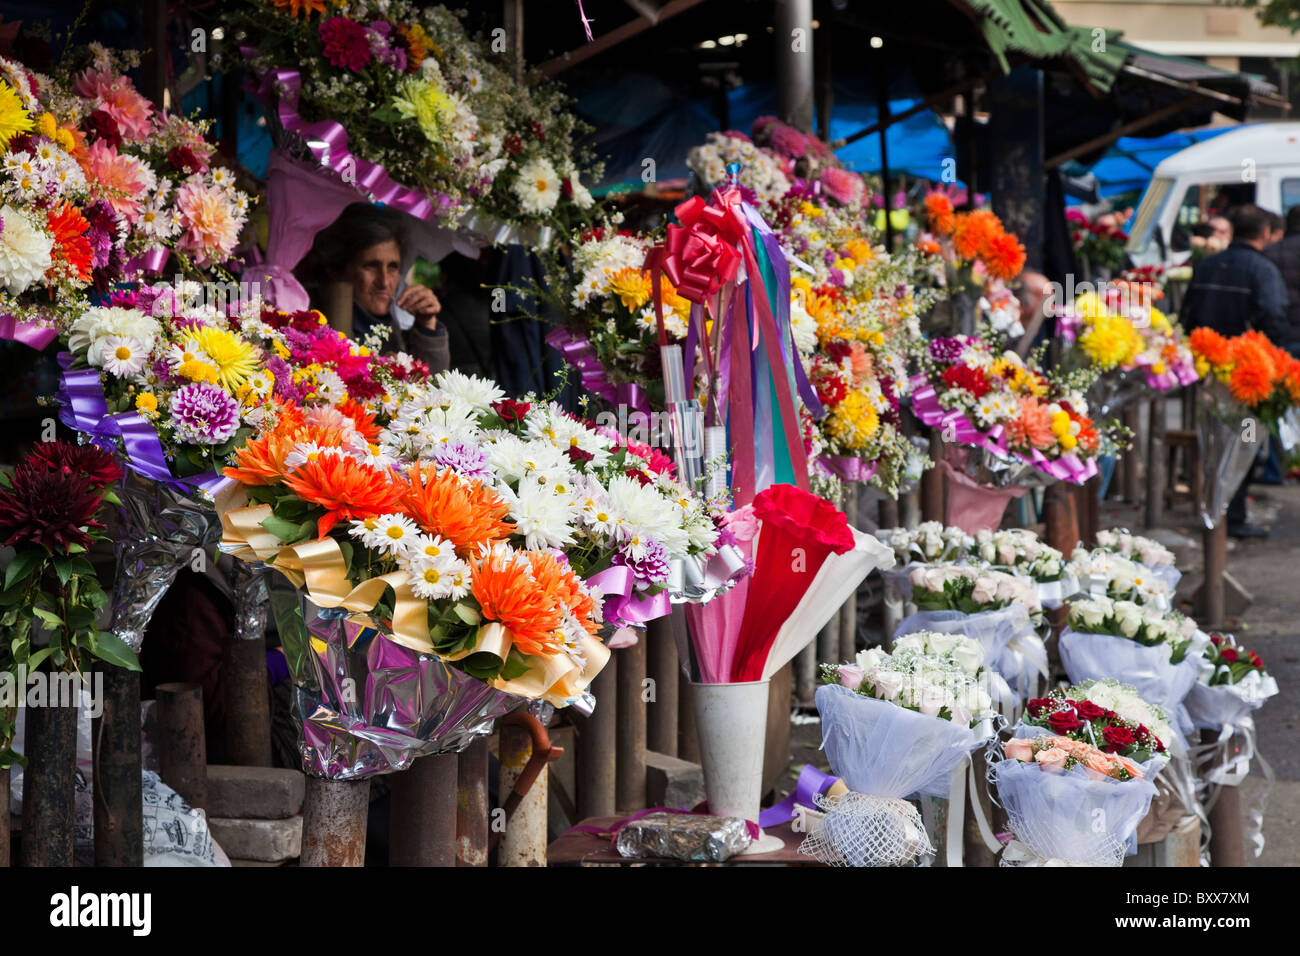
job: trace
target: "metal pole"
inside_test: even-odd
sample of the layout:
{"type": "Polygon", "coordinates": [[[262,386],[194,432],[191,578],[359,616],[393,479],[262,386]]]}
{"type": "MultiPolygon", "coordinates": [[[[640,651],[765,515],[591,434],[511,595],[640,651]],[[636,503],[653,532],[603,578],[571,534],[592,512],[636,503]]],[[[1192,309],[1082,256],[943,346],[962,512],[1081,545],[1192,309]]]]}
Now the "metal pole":
{"type": "Polygon", "coordinates": [[[920,492],[921,500],[922,520],[945,522],[944,475],[940,465],[943,457],[943,442],[937,430],[931,430],[929,458],[935,463],[930,469],[923,473],[920,492]]]}
{"type": "MultiPolygon", "coordinates": [[[[499,845],[498,862],[500,866],[546,866],[548,781],[548,769],[543,766],[531,786],[513,810],[499,845]]],[[[499,760],[500,764],[498,794],[510,794],[533,754],[533,739],[525,727],[502,722],[500,726],[499,760]]],[[[644,782],[643,778],[640,803],[644,803],[644,782]]],[[[644,758],[642,754],[642,767],[644,772],[644,758]]]]}
{"type": "Polygon", "coordinates": [[[1122,493],[1126,504],[1136,505],[1140,502],[1142,473],[1141,464],[1142,458],[1136,451],[1142,447],[1141,438],[1142,434],[1140,408],[1135,404],[1130,404],[1123,409],[1123,422],[1126,427],[1132,430],[1134,447],[1122,457],[1123,471],[1123,482],[1122,493]]]}
{"type": "MultiPolygon", "coordinates": [[[[74,865],[75,787],[78,707],[59,706],[53,690],[45,706],[29,706],[26,712],[24,751],[27,761],[24,776],[23,822],[20,864],[27,867],[70,867],[74,865]]],[[[56,672],[46,670],[45,676],[53,678],[56,672]]]]}
{"type": "Polygon", "coordinates": [[[1220,516],[1214,529],[1202,529],[1204,580],[1201,593],[1201,621],[1206,628],[1223,626],[1226,622],[1224,573],[1226,569],[1226,554],[1227,530],[1226,517],[1220,516]]]}
{"type": "MultiPolygon", "coordinates": [[[[902,601],[890,599],[890,588],[886,587],[882,593],[882,611],[883,635],[887,646],[903,617],[902,601]]],[[[878,503],[878,520],[880,529],[902,527],[900,502],[886,497],[878,503]]],[[[910,498],[914,505],[915,494],[904,496],[904,503],[910,498]]]]}
{"type": "Polygon", "coordinates": [[[232,765],[271,767],[270,693],[268,685],[265,635],[248,639],[233,640],[227,645],[225,662],[226,666],[227,758],[232,765]]]}
{"type": "Polygon", "coordinates": [[[669,617],[652,620],[647,627],[647,671],[652,683],[653,695],[647,703],[647,724],[646,745],[649,750],[670,756],[678,756],[678,700],[680,683],[676,642],[673,629],[686,627],[683,609],[678,604],[669,617]]]}
{"type": "Polygon", "coordinates": [[[701,762],[701,756],[694,712],[689,691],[679,692],[678,715],[678,759],[698,764],[701,762]]]}
{"type": "Polygon", "coordinates": [[[888,79],[882,58],[877,70],[877,102],[878,120],[881,125],[879,133],[881,156],[882,197],[885,216],[885,249],[892,253],[894,242],[894,229],[891,215],[890,172],[887,141],[888,126],[890,122],[890,107],[888,95],[888,79]]]}
{"type": "Polygon", "coordinates": [[[805,133],[812,132],[814,97],[813,19],[812,0],[783,0],[777,3],[776,27],[778,111],[782,121],[805,133]]]}
{"type": "Polygon", "coordinates": [[[430,755],[416,759],[409,768],[390,777],[389,866],[425,866],[448,867],[456,865],[457,782],[457,753],[430,755]]]}
{"type": "Polygon", "coordinates": [[[199,685],[186,683],[166,683],[157,686],[156,693],[159,734],[159,771],[161,779],[184,798],[194,808],[207,809],[206,747],[202,690],[199,685]]]}
{"type": "Polygon", "coordinates": [[[360,867],[364,865],[370,786],[369,778],[345,781],[328,780],[308,775],[304,800],[302,845],[299,864],[303,867],[360,867]]]}
{"type": "Polygon", "coordinates": [[[1163,398],[1157,396],[1149,404],[1149,422],[1147,431],[1145,524],[1149,528],[1156,528],[1162,519],[1166,476],[1165,457],[1166,453],[1165,438],[1165,403],[1163,398]]]}
{"type": "Polygon", "coordinates": [[[137,867],[143,865],[143,817],[140,732],[140,672],[102,664],[97,668],[103,679],[102,713],[92,723],[94,777],[93,788],[94,851],[95,865],[102,867],[137,867]]]}
{"type": "Polygon", "coordinates": [[[488,803],[489,746],[487,737],[479,737],[457,756],[457,797],[456,820],[457,866],[488,866],[488,830],[490,809],[488,803]]]}
{"type": "Polygon", "coordinates": [[[899,504],[899,519],[903,528],[914,529],[918,526],[921,520],[921,506],[918,491],[914,490],[902,495],[899,504]]]}
{"type": "Polygon", "coordinates": [[[819,657],[822,652],[822,634],[819,632],[818,638],[799,652],[794,659],[793,674],[797,705],[806,707],[813,706],[819,657]]]}
{"type": "Polygon", "coordinates": [[[616,735],[616,803],[619,810],[638,810],[644,808],[646,792],[646,761],[647,719],[644,682],[646,671],[648,633],[643,633],[633,646],[619,649],[616,735]]]}
{"type": "MultiPolygon", "coordinates": [[[[855,589],[841,608],[839,618],[839,645],[837,657],[838,661],[852,661],[856,653],[858,591],[855,589]]],[[[843,510],[851,526],[857,526],[859,519],[859,487],[855,484],[849,484],[844,487],[843,510]]]]}
{"type": "Polygon", "coordinates": [[[620,654],[615,653],[601,672],[592,683],[592,691],[597,701],[596,708],[590,717],[574,716],[577,733],[577,797],[579,818],[613,816],[616,811],[616,747],[615,730],[617,718],[617,672],[620,654]]]}
{"type": "MultiPolygon", "coordinates": [[[[1242,867],[1246,866],[1245,844],[1239,786],[1218,786],[1215,801],[1208,814],[1211,833],[1209,846],[1212,867],[1242,867]]],[[[1216,741],[1218,737],[1217,731],[1203,730],[1201,736],[1202,743],[1208,744],[1216,741]]]]}

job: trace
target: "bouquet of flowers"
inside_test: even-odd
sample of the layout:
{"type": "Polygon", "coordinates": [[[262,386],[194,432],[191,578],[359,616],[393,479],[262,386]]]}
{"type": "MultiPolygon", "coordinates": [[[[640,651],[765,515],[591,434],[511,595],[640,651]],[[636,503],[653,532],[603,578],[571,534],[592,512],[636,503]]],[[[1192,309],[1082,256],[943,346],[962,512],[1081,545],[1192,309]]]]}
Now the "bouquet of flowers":
{"type": "Polygon", "coordinates": [[[1139,563],[1164,582],[1172,595],[1182,574],[1174,565],[1175,557],[1173,552],[1153,539],[1131,533],[1119,528],[1096,532],[1096,549],[1111,551],[1139,563]]]}
{"type": "Polygon", "coordinates": [[[915,569],[911,572],[912,600],[922,611],[958,611],[964,614],[972,614],[1004,608],[1014,604],[1023,606],[1032,618],[1041,619],[1042,607],[1032,581],[1022,576],[996,570],[957,565],[915,569]]]}
{"type": "Polygon", "coordinates": [[[1077,209],[1068,209],[1065,214],[1072,231],[1071,238],[1077,255],[1087,260],[1095,268],[1117,271],[1122,267],[1124,250],[1129,236],[1122,229],[1100,221],[1091,221],[1077,209]]]}
{"type": "Polygon", "coordinates": [[[405,0],[328,10],[322,5],[245,0],[234,13],[235,38],[266,93],[274,96],[280,128],[308,140],[322,162],[351,182],[391,193],[413,209],[428,204],[423,218],[446,224],[458,221],[493,234],[496,223],[542,227],[582,218],[594,200],[580,181],[573,139],[580,130],[564,95],[535,77],[517,83],[510,63],[490,50],[487,43],[470,35],[453,12],[442,6],[423,7],[405,0]],[[480,215],[465,218],[471,208],[480,215]]]}
{"type": "Polygon", "coordinates": [[[991,776],[1015,837],[1002,856],[1002,865],[1122,865],[1124,854],[1135,849],[1137,828],[1157,791],[1153,779],[1164,764],[1161,732],[1166,726],[1162,712],[1144,702],[1132,687],[1109,681],[1082,684],[1030,702],[1014,737],[1003,745],[1003,758],[994,763],[991,776]]]}
{"type": "Polygon", "coordinates": [[[1108,635],[1133,641],[1145,647],[1162,647],[1170,663],[1176,665],[1183,661],[1196,638],[1197,629],[1194,621],[1176,612],[1154,610],[1148,606],[1125,600],[1113,600],[1105,596],[1071,600],[1069,610],[1069,626],[1079,632],[1098,635],[1108,635]]]}
{"type": "MultiPolygon", "coordinates": [[[[800,850],[835,865],[884,866],[909,864],[932,850],[917,809],[903,798],[916,792],[952,794],[949,785],[953,778],[965,785],[959,769],[971,751],[992,736],[992,701],[969,669],[973,659],[963,663],[951,654],[928,654],[914,646],[896,649],[891,655],[878,650],[865,652],[857,665],[825,665],[815,699],[822,720],[824,748],[833,771],[843,779],[851,793],[818,801],[827,814],[819,831],[810,836],[800,850]]],[[[930,638],[920,634],[915,644],[924,645],[930,638]]]]}
{"type": "Polygon", "coordinates": [[[955,561],[969,553],[974,546],[975,538],[960,528],[953,526],[945,526],[939,521],[921,522],[915,529],[900,528],[880,530],[877,535],[879,540],[893,548],[901,566],[916,563],[935,564],[955,561]]]}
{"type": "MultiPolygon", "coordinates": [[[[940,189],[925,194],[923,215],[928,230],[918,237],[917,246],[926,253],[937,256],[943,265],[937,271],[937,279],[953,293],[954,301],[971,302],[983,323],[998,335],[1017,336],[1024,333],[1019,323],[1019,304],[1006,286],[1020,274],[1025,264],[1025,248],[993,212],[985,208],[955,212],[952,196],[948,191],[940,189]]],[[[974,315],[959,323],[949,331],[973,331],[974,315]]]]}
{"type": "Polygon", "coordinates": [[[1081,593],[1096,597],[1105,597],[1118,601],[1131,601],[1163,612],[1171,608],[1173,594],[1168,575],[1154,571],[1143,564],[1123,556],[1119,552],[1099,547],[1090,551],[1082,548],[1076,548],[1065,569],[1081,593]]]}

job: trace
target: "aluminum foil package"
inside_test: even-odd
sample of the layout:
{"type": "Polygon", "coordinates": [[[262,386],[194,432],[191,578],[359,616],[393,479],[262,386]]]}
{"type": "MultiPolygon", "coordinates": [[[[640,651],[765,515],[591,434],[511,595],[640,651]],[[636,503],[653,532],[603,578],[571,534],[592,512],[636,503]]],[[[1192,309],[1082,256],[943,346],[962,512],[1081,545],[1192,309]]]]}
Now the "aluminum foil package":
{"type": "Polygon", "coordinates": [[[741,818],[655,812],[628,823],[617,835],[616,846],[621,856],[629,858],[664,858],[692,862],[723,862],[747,848],[751,841],[748,825],[741,818]]]}
{"type": "Polygon", "coordinates": [[[305,595],[277,579],[272,588],[272,602],[283,647],[294,682],[292,713],[299,730],[303,772],[333,780],[351,780],[403,770],[420,756],[462,751],[477,737],[491,734],[495,720],[519,707],[526,699],[499,690],[432,656],[395,643],[382,625],[365,615],[319,608],[305,595]]]}
{"type": "Polygon", "coordinates": [[[1254,441],[1248,441],[1247,423],[1254,421],[1248,410],[1232,399],[1226,387],[1211,376],[1200,390],[1197,413],[1197,427],[1202,469],[1203,500],[1200,504],[1202,522],[1207,529],[1213,529],[1226,512],[1228,503],[1247,474],[1267,433],[1261,424],[1254,422],[1254,441]]]}
{"type": "Polygon", "coordinates": [[[197,555],[211,556],[221,536],[221,526],[212,502],[200,499],[197,492],[187,495],[158,482],[149,481],[131,474],[120,489],[122,523],[114,546],[117,568],[112,597],[112,632],[138,653],[141,649],[146,627],[182,567],[194,567],[197,555]]]}

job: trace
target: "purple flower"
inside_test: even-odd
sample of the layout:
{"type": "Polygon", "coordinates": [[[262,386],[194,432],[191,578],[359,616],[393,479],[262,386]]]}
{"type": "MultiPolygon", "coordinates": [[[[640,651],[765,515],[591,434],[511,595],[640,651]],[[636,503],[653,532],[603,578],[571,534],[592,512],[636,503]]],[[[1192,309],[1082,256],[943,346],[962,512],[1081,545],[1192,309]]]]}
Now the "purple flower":
{"type": "Polygon", "coordinates": [[[433,452],[433,459],[444,468],[449,468],[465,478],[492,481],[492,471],[487,458],[477,446],[457,440],[439,444],[433,452]]]}
{"type": "Polygon", "coordinates": [[[194,383],[180,388],[172,395],[170,404],[171,422],[176,439],[181,442],[196,444],[219,444],[234,436],[239,424],[239,403],[222,389],[207,383],[194,383]]]}
{"type": "Polygon", "coordinates": [[[266,359],[266,369],[271,372],[275,379],[274,394],[283,401],[292,401],[302,403],[305,399],[305,394],[293,381],[291,369],[286,361],[277,356],[271,356],[266,359]]]}
{"type": "Polygon", "coordinates": [[[612,564],[629,567],[633,572],[638,584],[643,585],[666,583],[669,575],[668,553],[661,543],[653,539],[648,539],[642,547],[643,556],[638,561],[629,552],[626,544],[612,558],[612,564]]]}
{"type": "Polygon", "coordinates": [[[829,249],[825,251],[823,256],[825,264],[829,266],[834,264],[837,261],[838,257],[835,251],[829,249]]]}
{"type": "Polygon", "coordinates": [[[939,337],[931,340],[928,347],[930,356],[935,362],[953,363],[959,359],[964,348],[964,342],[959,337],[939,337]]]}
{"type": "Polygon", "coordinates": [[[829,281],[833,286],[840,287],[844,286],[844,276],[840,269],[836,268],[831,268],[828,272],[828,277],[829,281]]]}

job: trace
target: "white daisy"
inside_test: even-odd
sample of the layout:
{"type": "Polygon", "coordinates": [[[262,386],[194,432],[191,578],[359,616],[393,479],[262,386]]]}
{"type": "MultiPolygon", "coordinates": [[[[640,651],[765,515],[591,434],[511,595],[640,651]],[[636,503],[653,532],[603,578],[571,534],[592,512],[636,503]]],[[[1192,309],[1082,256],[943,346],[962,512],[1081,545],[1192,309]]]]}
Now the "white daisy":
{"type": "Polygon", "coordinates": [[[144,367],[148,359],[148,353],[142,344],[133,338],[114,335],[110,335],[102,339],[97,350],[99,358],[105,371],[119,378],[131,379],[137,376],[144,367]]]}
{"type": "Polygon", "coordinates": [[[400,514],[385,514],[376,519],[375,527],[363,541],[368,547],[388,555],[394,555],[406,552],[410,545],[420,534],[419,528],[408,516],[400,514]]]}
{"type": "Polygon", "coordinates": [[[285,462],[287,468],[295,468],[311,462],[315,462],[328,455],[342,455],[342,451],[336,447],[323,447],[313,442],[301,442],[296,444],[286,457],[285,462]]]}

